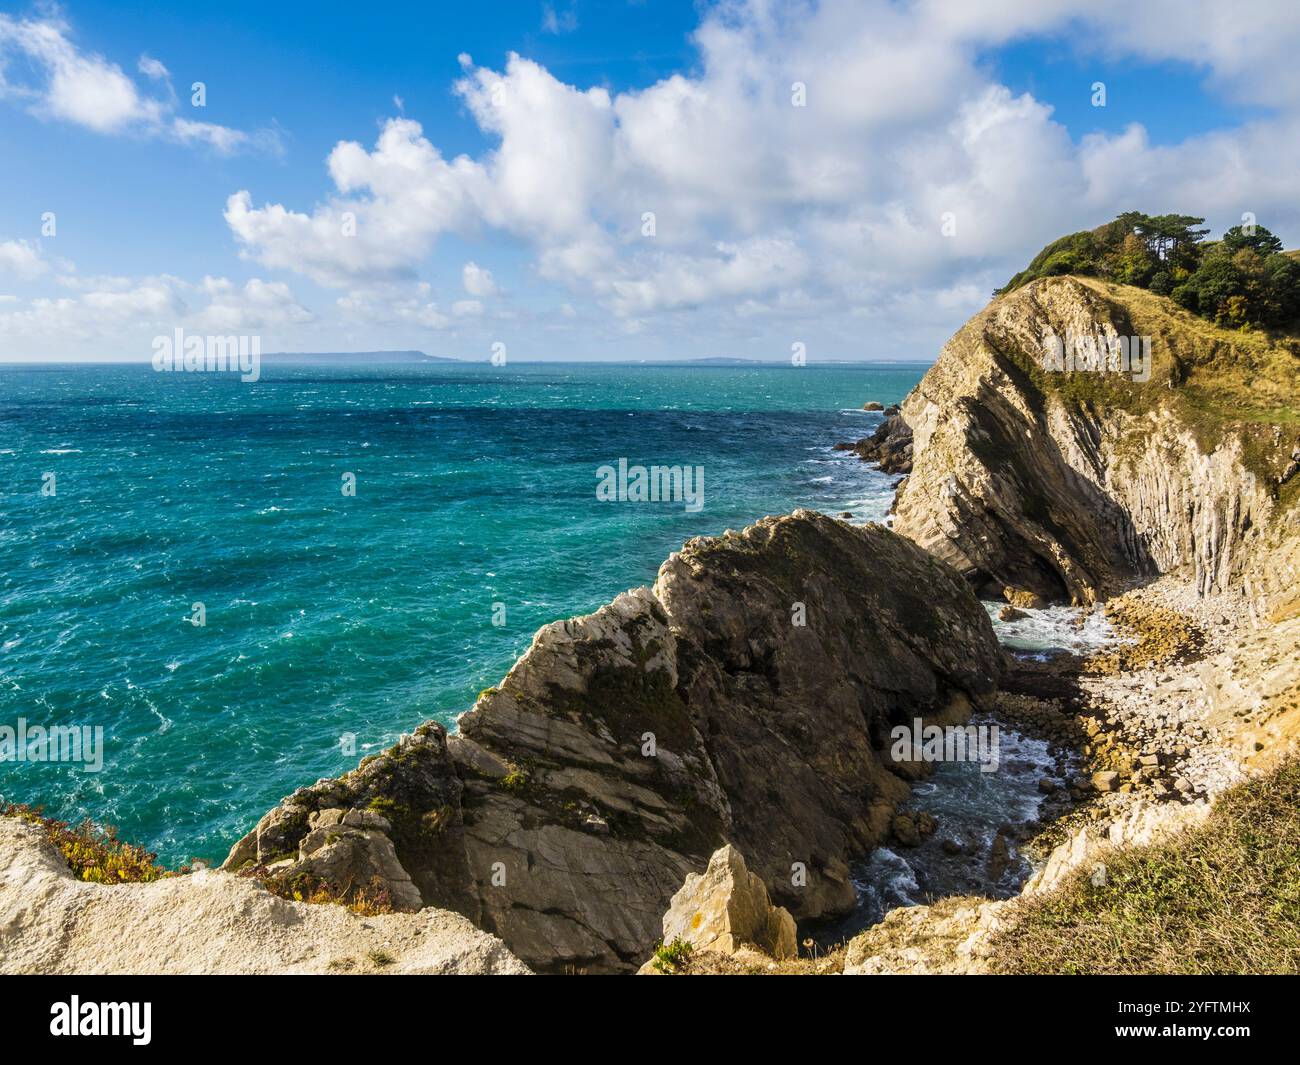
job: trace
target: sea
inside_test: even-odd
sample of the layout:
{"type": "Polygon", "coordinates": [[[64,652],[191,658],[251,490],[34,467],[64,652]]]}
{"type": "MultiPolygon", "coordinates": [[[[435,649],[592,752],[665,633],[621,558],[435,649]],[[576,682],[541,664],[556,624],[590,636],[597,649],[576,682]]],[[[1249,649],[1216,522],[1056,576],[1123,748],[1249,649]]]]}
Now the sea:
{"type": "MultiPolygon", "coordinates": [[[[0,761],[0,800],[42,806],[49,817],[107,823],[172,866],[196,859],[217,863],[260,816],[297,787],[343,773],[429,718],[451,726],[482,689],[498,682],[543,623],[591,611],[628,588],[652,583],[661,562],[688,538],[742,528],[763,516],[806,507],[861,523],[886,520],[896,480],[833,446],[869,434],[883,418],[863,403],[898,403],[921,378],[925,365],[732,365],[371,363],[278,364],[267,359],[255,383],[222,373],[160,373],[138,365],[0,365],[0,728],[74,726],[102,739],[98,764],[0,761]],[[641,500],[600,488],[639,466],[682,467],[693,498],[641,500]]],[[[1015,772],[987,774],[959,765],[935,801],[950,832],[986,837],[1000,820],[1032,818],[1047,751],[1010,733],[1015,772]]],[[[858,870],[865,917],[923,899],[927,875],[904,855],[883,848],[858,870]]],[[[1088,637],[1067,611],[1000,628],[1009,645],[1028,655],[1088,637]]]]}

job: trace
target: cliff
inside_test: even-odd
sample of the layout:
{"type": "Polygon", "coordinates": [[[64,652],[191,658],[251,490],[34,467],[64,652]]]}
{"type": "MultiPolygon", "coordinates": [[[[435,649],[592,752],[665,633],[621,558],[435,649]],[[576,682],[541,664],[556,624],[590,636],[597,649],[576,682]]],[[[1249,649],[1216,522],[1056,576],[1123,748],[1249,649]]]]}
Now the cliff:
{"type": "Polygon", "coordinates": [[[1090,280],[1063,277],[1041,279],[995,301],[958,331],[901,410],[913,434],[913,471],[897,494],[895,529],[948,562],[990,596],[1010,587],[1049,599],[1091,603],[1140,578],[1168,572],[1188,578],[1203,595],[1227,592],[1247,596],[1259,611],[1271,610],[1296,584],[1296,488],[1300,466],[1300,343],[1216,328],[1147,291],[1090,280]],[[1124,337],[1149,337],[1150,363],[1145,373],[1045,370],[1043,355],[1051,338],[1091,338],[1103,346],[1124,337]]]}
{"type": "Polygon", "coordinates": [[[298,789],[233,847],[225,869],[267,868],[278,875],[335,870],[362,884],[383,871],[388,843],[423,905],[453,908],[502,940],[530,965],[545,970],[628,971],[644,962],[660,934],[663,913],[689,873],[703,871],[720,844],[735,843],[777,902],[799,918],[846,912],[855,902],[847,864],[882,840],[916,770],[887,762],[888,727],[919,715],[959,719],[994,691],[1002,660],[987,615],[960,577],[909,542],[880,527],[855,528],[805,510],[718,537],[693,539],[663,564],[654,587],[627,592],[593,614],[545,626],[499,686],[483,693],[452,736],[432,722],[345,777],[298,789]]]}
{"type": "Polygon", "coordinates": [[[372,973],[455,975],[527,974],[529,970],[494,937],[479,930],[461,915],[436,909],[363,917],[340,906],[311,904],[276,898],[251,880],[208,869],[145,883],[103,884],[80,880],[40,826],[22,818],[0,816],[0,974],[247,974],[372,973]]]}

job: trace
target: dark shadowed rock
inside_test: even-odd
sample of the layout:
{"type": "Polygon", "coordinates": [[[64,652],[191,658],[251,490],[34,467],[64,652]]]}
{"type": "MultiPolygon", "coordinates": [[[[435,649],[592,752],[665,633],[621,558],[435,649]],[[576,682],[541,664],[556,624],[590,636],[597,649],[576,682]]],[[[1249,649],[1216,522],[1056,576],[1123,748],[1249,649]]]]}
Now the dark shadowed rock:
{"type": "Polygon", "coordinates": [[[835,444],[835,449],[851,451],[864,461],[878,464],[882,471],[889,474],[908,473],[912,470],[913,441],[911,429],[899,413],[897,407],[891,407],[886,412],[886,416],[871,436],[852,443],[835,444]]]}

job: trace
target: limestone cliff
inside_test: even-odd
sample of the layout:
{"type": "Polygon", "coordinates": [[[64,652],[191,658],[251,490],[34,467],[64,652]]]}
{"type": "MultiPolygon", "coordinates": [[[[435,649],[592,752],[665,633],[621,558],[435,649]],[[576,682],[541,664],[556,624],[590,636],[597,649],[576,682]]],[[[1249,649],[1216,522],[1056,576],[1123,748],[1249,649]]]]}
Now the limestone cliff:
{"type": "Polygon", "coordinates": [[[460,915],[435,908],[363,917],[341,906],[289,901],[267,892],[250,879],[204,869],[147,883],[107,884],[80,880],[40,827],[19,817],[0,817],[0,974],[279,974],[370,973],[448,975],[528,974],[529,970],[494,937],[481,931],[460,915]]]}
{"type": "Polygon", "coordinates": [[[1041,279],[996,300],[955,335],[901,410],[913,433],[913,471],[898,493],[894,528],[950,563],[990,595],[1009,587],[1085,604],[1106,596],[1132,578],[1168,572],[1186,576],[1204,594],[1233,591],[1268,609],[1296,585],[1295,501],[1300,438],[1295,409],[1300,389],[1300,344],[1215,328],[1149,292],[1071,277],[1041,279]],[[1103,346],[1122,337],[1150,337],[1150,379],[1134,380],[1134,373],[1044,370],[1043,352],[1051,338],[1092,338],[1103,346]]]}
{"type": "Polygon", "coordinates": [[[263,865],[289,872],[315,860],[322,846],[340,848],[333,866],[370,876],[387,853],[369,836],[387,824],[396,857],[425,904],[458,910],[541,970],[629,971],[649,956],[672,896],[723,842],[736,843],[777,902],[799,918],[847,911],[855,902],[846,864],[884,838],[895,805],[908,794],[908,767],[888,764],[888,728],[918,715],[959,716],[994,691],[1002,659],[986,614],[960,577],[914,545],[880,527],[855,528],[814,513],[799,511],[725,536],[692,540],[663,564],[654,587],[627,592],[593,614],[547,625],[499,686],[483,693],[452,736],[432,722],[345,777],[298,790],[264,818],[231,852],[227,869],[263,865]],[[355,824],[351,837],[327,826],[355,824]]]}

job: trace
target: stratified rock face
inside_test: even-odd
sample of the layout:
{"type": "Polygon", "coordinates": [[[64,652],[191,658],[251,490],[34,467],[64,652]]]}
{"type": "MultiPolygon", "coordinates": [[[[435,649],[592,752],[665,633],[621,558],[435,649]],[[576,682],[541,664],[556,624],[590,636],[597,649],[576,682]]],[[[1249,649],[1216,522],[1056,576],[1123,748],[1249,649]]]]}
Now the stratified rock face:
{"type": "Polygon", "coordinates": [[[1208,446],[1158,399],[1162,391],[1178,383],[1178,345],[1189,343],[1184,324],[1168,313],[1147,309],[1156,372],[1145,387],[1112,372],[1107,387],[1148,389],[1132,411],[1088,400],[1083,373],[1066,388],[1042,388],[1041,357],[1047,337],[1087,336],[1104,339],[1137,334],[1115,290],[1067,277],[1039,280],[995,302],[959,330],[902,408],[913,431],[913,469],[895,503],[895,530],[934,552],[994,596],[1007,587],[1088,604],[1135,576],[1166,572],[1187,574],[1205,594],[1224,591],[1250,569],[1251,556],[1276,507],[1268,485],[1246,467],[1241,439],[1230,434],[1208,446]]]}
{"type": "Polygon", "coordinates": [[[774,899],[800,918],[842,912],[855,903],[847,862],[885,838],[895,805],[907,795],[912,766],[888,767],[888,728],[919,715],[960,712],[993,691],[1002,661],[987,615],[960,577],[909,542],[880,527],[856,528],[802,510],[719,538],[691,540],[662,566],[655,588],[628,592],[593,614],[544,626],[499,687],[485,691],[451,737],[433,722],[346,777],[297,791],[232,850],[228,868],[297,854],[318,810],[372,810],[392,822],[395,853],[426,904],[457,910],[503,940],[537,969],[631,970],[649,955],[674,892],[725,842],[736,842],[774,899]]]}
{"type": "Polygon", "coordinates": [[[691,873],[674,897],[662,923],[662,940],[667,945],[679,940],[691,943],[695,949],[733,954],[747,946],[779,960],[797,955],[796,925],[788,911],[772,905],[762,879],[748,870],[742,855],[730,844],[713,853],[704,874],[691,873]]]}

